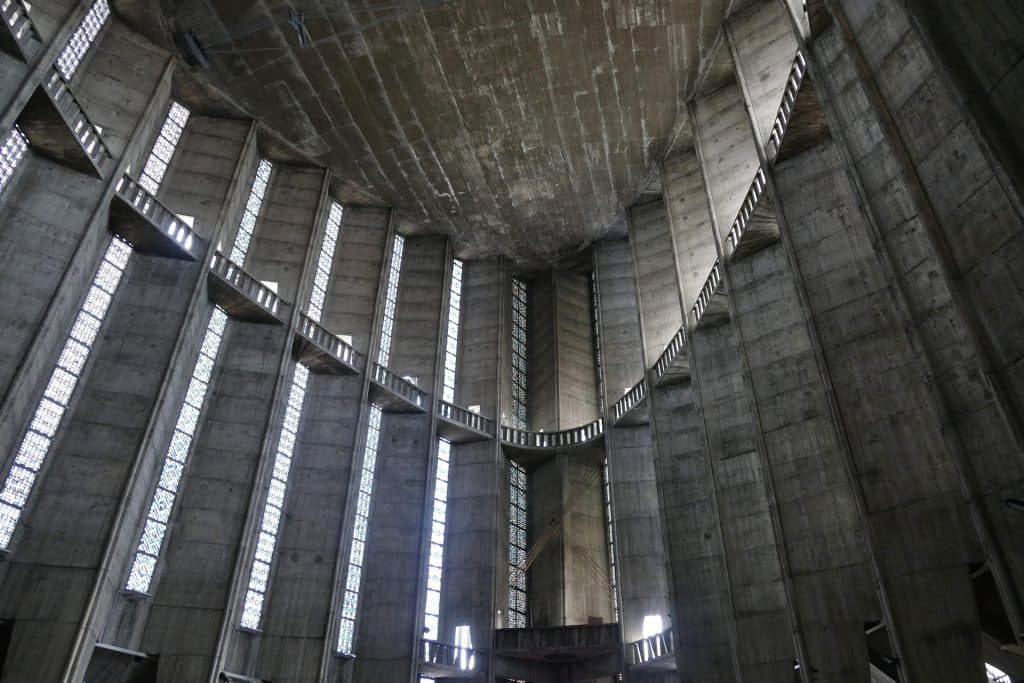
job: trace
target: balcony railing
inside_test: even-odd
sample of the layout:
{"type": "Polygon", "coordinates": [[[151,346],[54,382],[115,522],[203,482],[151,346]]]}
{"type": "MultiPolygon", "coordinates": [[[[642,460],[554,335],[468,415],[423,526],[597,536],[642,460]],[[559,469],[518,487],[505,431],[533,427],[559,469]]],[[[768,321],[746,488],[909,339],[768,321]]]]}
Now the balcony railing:
{"type": "Polygon", "coordinates": [[[585,425],[571,429],[551,432],[532,432],[504,426],[501,427],[501,439],[505,444],[517,447],[532,449],[563,448],[582,445],[595,441],[604,435],[604,422],[602,418],[585,425]]]}
{"type": "Polygon", "coordinates": [[[374,383],[388,392],[393,400],[388,400],[389,396],[376,395],[375,400],[385,410],[395,412],[425,412],[427,407],[429,395],[422,391],[412,383],[374,361],[371,377],[374,383]]]}
{"type": "Polygon", "coordinates": [[[613,424],[625,424],[624,420],[627,416],[634,417],[630,415],[640,406],[647,396],[647,385],[645,380],[642,379],[612,405],[613,424]]]}
{"type": "Polygon", "coordinates": [[[111,226],[113,231],[128,241],[138,251],[176,258],[197,260],[197,249],[201,241],[188,225],[156,199],[144,188],[125,174],[116,185],[116,195],[131,211],[130,215],[111,206],[111,226]]]}
{"type": "Polygon", "coordinates": [[[439,414],[442,419],[492,439],[495,435],[495,424],[493,420],[446,401],[441,401],[439,408],[439,414]]]}
{"type": "Polygon", "coordinates": [[[798,51],[784,90],[781,105],[768,140],[767,153],[769,158],[773,159],[777,156],[793,115],[802,83],[806,74],[807,64],[804,55],[798,51]]]}
{"type": "Polygon", "coordinates": [[[22,59],[30,58],[41,42],[24,5],[20,0],[0,0],[0,15],[7,29],[0,29],[0,48],[22,59]]]}
{"type": "Polygon", "coordinates": [[[482,651],[439,642],[431,640],[423,639],[421,643],[421,661],[420,670],[421,674],[444,678],[473,678],[479,675],[480,666],[486,665],[486,654],[482,651]]]}
{"type": "Polygon", "coordinates": [[[214,255],[211,271],[209,294],[212,301],[222,307],[230,317],[251,322],[281,324],[287,306],[275,292],[219,252],[214,255]],[[228,285],[224,287],[220,283],[228,285]]]}
{"type": "Polygon", "coordinates": [[[675,669],[674,650],[675,646],[673,629],[670,628],[657,634],[627,644],[627,662],[630,667],[640,667],[648,664],[646,668],[666,668],[675,669]],[[664,663],[664,667],[652,666],[658,663],[664,663]]]}
{"type": "Polygon", "coordinates": [[[673,337],[655,364],[655,384],[666,383],[670,379],[689,375],[686,339],[686,326],[682,325],[673,337]]]}
{"type": "Polygon", "coordinates": [[[730,246],[730,251],[735,251],[739,245],[754,215],[758,204],[766,188],[766,177],[763,169],[759,168],[728,234],[727,239],[730,246]]]}
{"type": "Polygon", "coordinates": [[[304,314],[300,318],[297,329],[296,352],[298,360],[309,366],[312,371],[327,374],[357,374],[362,366],[362,359],[359,353],[350,345],[304,314]]]}
{"type": "Polygon", "coordinates": [[[32,146],[42,153],[77,170],[102,178],[108,165],[112,159],[96,128],[90,121],[67,83],[55,67],[51,67],[46,75],[41,88],[27,103],[19,118],[19,124],[32,146]]]}
{"type": "Polygon", "coordinates": [[[709,275],[699,294],[696,302],[692,308],[693,315],[697,325],[699,326],[709,308],[712,304],[717,294],[719,294],[721,285],[721,269],[720,262],[716,259],[709,275]]]}

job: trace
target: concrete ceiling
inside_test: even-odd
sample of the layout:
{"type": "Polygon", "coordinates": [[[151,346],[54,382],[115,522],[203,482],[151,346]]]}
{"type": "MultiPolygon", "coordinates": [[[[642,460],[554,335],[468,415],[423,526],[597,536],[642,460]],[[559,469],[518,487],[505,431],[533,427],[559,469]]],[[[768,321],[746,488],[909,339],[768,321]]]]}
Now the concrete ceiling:
{"type": "Polygon", "coordinates": [[[287,21],[288,7],[277,0],[163,0],[164,26],[194,32],[214,62],[204,76],[242,107],[304,152],[362,190],[438,230],[455,235],[459,253],[466,256],[506,255],[525,265],[549,264],[582,249],[621,221],[622,211],[655,183],[658,160],[689,137],[685,102],[718,32],[728,0],[447,0],[313,0],[302,8],[313,46],[302,48],[287,21]]]}

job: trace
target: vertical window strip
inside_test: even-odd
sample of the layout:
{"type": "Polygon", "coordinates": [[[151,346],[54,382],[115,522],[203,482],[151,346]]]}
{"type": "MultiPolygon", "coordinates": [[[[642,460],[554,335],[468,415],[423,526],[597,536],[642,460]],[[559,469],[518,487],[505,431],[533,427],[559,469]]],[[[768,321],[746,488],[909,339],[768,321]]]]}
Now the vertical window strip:
{"type": "Polygon", "coordinates": [[[213,371],[220,351],[227,322],[227,315],[217,307],[213,312],[206,331],[161,469],[157,486],[151,501],[126,586],[127,590],[144,594],[148,593],[160,551],[162,547],[184,469],[187,463],[197,428],[199,417],[206,401],[213,371]]]}
{"type": "Polygon", "coordinates": [[[258,630],[261,625],[264,605],[269,583],[270,572],[280,524],[298,429],[301,418],[309,372],[303,364],[296,364],[274,462],[271,481],[264,506],[259,535],[249,576],[241,618],[241,627],[258,630]]]}
{"type": "Polygon", "coordinates": [[[358,495],[349,556],[336,652],[347,656],[353,653],[354,636],[361,583],[365,547],[373,489],[375,469],[379,443],[382,412],[380,407],[374,404],[370,406],[358,495]]]}
{"type": "Polygon", "coordinates": [[[156,196],[159,190],[166,171],[175,152],[185,126],[190,116],[190,110],[173,101],[141,174],[139,184],[151,194],[156,196]]]}
{"type": "Polygon", "coordinates": [[[265,159],[261,159],[257,168],[256,174],[253,180],[229,259],[238,266],[244,267],[245,262],[270,178],[272,170],[272,164],[265,159]]]}
{"type": "Polygon", "coordinates": [[[524,568],[527,556],[528,492],[528,476],[526,470],[516,462],[510,461],[510,478],[509,491],[510,495],[509,516],[509,582],[507,628],[527,628],[527,577],[524,568]]]}
{"type": "Polygon", "coordinates": [[[517,278],[513,278],[512,338],[512,426],[517,429],[527,429],[527,369],[528,339],[527,335],[528,293],[527,285],[517,278]]]}
{"type": "Polygon", "coordinates": [[[440,606],[444,559],[448,491],[451,445],[446,439],[438,438],[437,462],[431,523],[431,534],[428,567],[427,587],[424,610],[424,638],[431,640],[439,640],[439,628],[440,606]]]}
{"type": "Polygon", "coordinates": [[[377,363],[385,367],[389,364],[397,301],[398,291],[404,248],[404,237],[396,234],[393,241],[391,262],[388,275],[385,306],[377,363]]]}
{"type": "Polygon", "coordinates": [[[455,402],[455,382],[457,366],[457,359],[460,325],[463,263],[456,258],[453,263],[450,287],[449,307],[444,369],[444,378],[442,394],[442,401],[455,402]]]}
{"type": "Polygon", "coordinates": [[[620,618],[617,588],[617,572],[614,533],[614,521],[610,489],[610,472],[607,457],[602,463],[602,470],[605,526],[606,526],[606,543],[608,555],[609,581],[614,618],[617,623],[620,618]]]}
{"type": "MultiPolygon", "coordinates": [[[[213,371],[217,362],[227,324],[227,315],[221,308],[215,308],[208,323],[171,439],[163,458],[160,476],[150,504],[126,583],[126,590],[148,595],[180,485],[183,472],[189,458],[200,417],[208,395],[213,371]]],[[[244,231],[240,226],[232,253],[238,250],[240,241],[245,241],[241,256],[243,262],[245,257],[272,168],[269,162],[261,160],[249,192],[245,213],[242,219],[243,227],[251,215],[252,224],[244,231]],[[256,213],[249,213],[253,207],[256,213]]]]}
{"type": "Polygon", "coordinates": [[[599,405],[599,414],[604,415],[606,408],[606,401],[604,383],[604,375],[600,320],[599,301],[596,273],[592,271],[591,276],[592,310],[593,333],[595,360],[595,369],[597,377],[599,405]]]}
{"type": "Polygon", "coordinates": [[[71,400],[132,253],[131,247],[118,238],[113,238],[108,246],[89,290],[71,328],[45,389],[19,445],[13,464],[0,491],[0,549],[7,549],[37,477],[48,455],[71,400]]]}
{"type": "MultiPolygon", "coordinates": [[[[272,473],[244,599],[240,624],[245,629],[260,630],[280,522],[282,515],[295,445],[298,439],[298,427],[301,420],[309,374],[307,366],[298,363],[294,373],[278,442],[272,473]]],[[[341,223],[342,206],[332,201],[325,224],[324,237],[320,247],[310,304],[310,316],[319,323],[341,223]]]]}
{"type": "Polygon", "coordinates": [[[0,193],[2,193],[14,176],[26,156],[28,148],[28,142],[20,128],[14,126],[0,145],[0,193]]]}
{"type": "Polygon", "coordinates": [[[343,205],[332,201],[326,223],[324,236],[317,264],[307,315],[317,323],[321,321],[329,280],[333,265],[337,242],[340,231],[343,214],[343,205]]]}
{"type": "Polygon", "coordinates": [[[70,81],[79,67],[99,33],[110,17],[110,8],[107,0],[97,0],[87,12],[81,22],[57,57],[56,65],[65,81],[70,81]]]}

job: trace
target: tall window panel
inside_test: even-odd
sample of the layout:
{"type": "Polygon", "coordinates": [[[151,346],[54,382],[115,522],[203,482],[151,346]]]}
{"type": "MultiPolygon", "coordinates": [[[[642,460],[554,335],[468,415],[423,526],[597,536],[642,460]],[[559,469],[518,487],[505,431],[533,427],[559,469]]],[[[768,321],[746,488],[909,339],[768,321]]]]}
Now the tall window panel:
{"type": "Polygon", "coordinates": [[[389,363],[395,319],[399,282],[402,264],[404,248],[404,238],[399,235],[395,235],[392,247],[392,256],[388,276],[386,292],[385,309],[383,317],[381,336],[377,361],[379,365],[386,367],[389,363]]]}
{"type": "Polygon", "coordinates": [[[609,569],[608,580],[615,622],[619,622],[619,610],[617,586],[617,572],[614,533],[614,519],[612,505],[609,464],[607,458],[603,461],[602,468],[604,510],[604,518],[606,530],[606,543],[608,554],[608,565],[609,569]]]}
{"type": "Polygon", "coordinates": [[[606,408],[606,401],[604,383],[604,375],[599,304],[599,299],[596,273],[591,271],[591,289],[593,336],[594,347],[599,403],[599,415],[604,415],[606,408]]]}
{"type": "Polygon", "coordinates": [[[252,184],[235,239],[229,259],[237,265],[244,267],[245,262],[258,218],[272,171],[272,163],[262,158],[257,168],[256,175],[252,184]]]}
{"type": "Polygon", "coordinates": [[[444,380],[442,394],[442,400],[450,402],[455,402],[455,380],[457,368],[457,359],[460,325],[463,263],[457,259],[453,261],[450,289],[447,332],[444,369],[444,380]]]}
{"type": "Polygon", "coordinates": [[[513,278],[512,309],[512,427],[527,430],[528,419],[527,400],[527,384],[528,366],[527,362],[528,346],[527,324],[528,316],[528,289],[526,283],[517,278],[513,278]]]}
{"type": "Polygon", "coordinates": [[[167,169],[174,154],[181,136],[190,116],[190,110],[176,102],[172,102],[167,115],[162,125],[156,141],[147,159],[138,183],[151,194],[155,196],[158,192],[167,169]]]}
{"type": "Polygon", "coordinates": [[[107,0],[96,0],[57,57],[56,64],[58,70],[66,81],[70,81],[78,69],[96,38],[110,17],[110,8],[107,0]]]}
{"type": "Polygon", "coordinates": [[[424,639],[439,640],[439,625],[445,542],[448,485],[450,465],[451,444],[441,437],[438,441],[438,454],[431,522],[431,533],[426,597],[424,611],[424,639]]]}
{"type": "Polygon", "coordinates": [[[336,648],[339,653],[350,656],[353,652],[355,625],[357,616],[365,548],[374,481],[374,476],[379,443],[382,412],[379,406],[371,404],[369,415],[356,508],[346,579],[338,637],[336,648]]]}
{"type": "MultiPolygon", "coordinates": [[[[190,455],[200,416],[207,399],[213,371],[217,362],[227,324],[227,315],[217,307],[211,315],[168,448],[163,457],[160,477],[152,498],[126,583],[126,590],[145,594],[150,592],[153,576],[165,540],[167,527],[178,493],[183,472],[190,455]]],[[[245,240],[238,265],[243,265],[273,166],[265,160],[261,160],[249,192],[245,211],[242,220],[242,227],[251,219],[250,228],[239,227],[233,253],[239,249],[239,240],[245,240]]]]}
{"type": "MultiPolygon", "coordinates": [[[[248,579],[240,623],[242,627],[254,630],[260,629],[268,590],[268,586],[287,489],[294,450],[298,435],[309,374],[309,370],[299,363],[295,369],[276,451],[271,480],[261,519],[260,529],[248,579]]],[[[319,252],[310,305],[310,316],[319,322],[331,271],[341,222],[342,206],[332,201],[325,225],[324,237],[319,252]]]]}
{"type": "Polygon", "coordinates": [[[27,154],[28,148],[27,140],[19,128],[15,125],[0,144],[0,196],[13,178],[27,154]]]}
{"type": "Polygon", "coordinates": [[[131,247],[118,238],[112,238],[62,349],[45,389],[16,452],[14,462],[0,490],[0,548],[7,549],[38,475],[50,451],[107,313],[128,263],[132,252],[131,247]]]}
{"type": "Polygon", "coordinates": [[[527,628],[527,577],[524,568],[527,559],[528,497],[528,475],[525,469],[515,461],[509,461],[509,579],[507,628],[527,628]]]}

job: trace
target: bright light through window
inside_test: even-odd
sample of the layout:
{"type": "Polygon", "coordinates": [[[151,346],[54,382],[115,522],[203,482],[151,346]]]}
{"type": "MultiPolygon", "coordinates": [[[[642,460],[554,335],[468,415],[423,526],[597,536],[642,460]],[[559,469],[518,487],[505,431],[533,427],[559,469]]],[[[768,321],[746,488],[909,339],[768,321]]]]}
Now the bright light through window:
{"type": "Polygon", "coordinates": [[[457,259],[453,261],[451,278],[448,317],[448,323],[445,355],[442,400],[449,402],[455,402],[455,383],[460,325],[463,262],[457,259]]]}
{"type": "Polygon", "coordinates": [[[265,159],[261,159],[256,171],[235,239],[229,259],[237,265],[244,267],[245,262],[270,178],[273,168],[271,163],[265,159]]]}
{"type": "Polygon", "coordinates": [[[608,554],[609,580],[613,612],[615,621],[620,620],[617,590],[617,574],[612,503],[611,498],[610,475],[608,460],[605,459],[602,466],[603,493],[604,503],[604,514],[606,530],[606,545],[608,554]]]}
{"type": "Polygon", "coordinates": [[[392,256],[389,271],[386,291],[385,308],[382,323],[382,329],[377,361],[379,365],[386,367],[389,363],[395,319],[399,282],[402,264],[404,248],[404,237],[395,234],[392,249],[392,256]]]}
{"type": "Polygon", "coordinates": [[[991,664],[987,663],[985,664],[987,677],[990,683],[1011,683],[1011,679],[1009,675],[991,664]]]}
{"type": "Polygon", "coordinates": [[[424,638],[430,640],[439,640],[439,622],[443,574],[446,524],[447,518],[447,495],[450,465],[451,445],[446,439],[437,439],[437,468],[435,477],[434,496],[432,511],[430,545],[428,567],[427,587],[424,610],[424,638]]]}
{"type": "Polygon", "coordinates": [[[167,115],[144,167],[139,184],[151,194],[157,195],[167,169],[174,154],[190,115],[189,110],[176,102],[172,102],[167,115]]]}
{"type": "Polygon", "coordinates": [[[27,139],[16,125],[10,131],[7,136],[0,145],[0,192],[1,194],[10,182],[26,156],[28,147],[27,139]]]}
{"type": "MultiPolygon", "coordinates": [[[[332,268],[343,215],[343,206],[336,202],[332,202],[329,211],[315,273],[313,286],[307,313],[309,317],[317,323],[321,321],[330,276],[332,268]]],[[[350,338],[347,343],[351,344],[350,338]]]]}
{"type": "Polygon", "coordinates": [[[600,324],[599,300],[596,273],[591,271],[591,280],[593,337],[595,360],[595,367],[598,390],[599,402],[599,413],[603,415],[606,408],[606,401],[604,389],[604,376],[600,324]]]}
{"type": "Polygon", "coordinates": [[[118,238],[113,238],[104,254],[84,301],[73,323],[55,367],[18,448],[12,465],[0,490],[0,548],[8,548],[17,524],[64,417],[132,253],[131,247],[118,238]]]}
{"type": "Polygon", "coordinates": [[[455,630],[455,644],[458,649],[457,654],[457,666],[459,670],[466,671],[470,671],[475,670],[476,666],[475,655],[471,654],[473,646],[472,642],[471,627],[468,625],[458,625],[455,630]]]}
{"type": "Polygon", "coordinates": [[[527,320],[528,292],[527,285],[517,278],[513,278],[512,321],[512,427],[519,429],[527,429],[527,372],[528,368],[527,357],[527,320]]]}
{"type": "Polygon", "coordinates": [[[517,463],[510,461],[509,466],[509,568],[509,582],[507,628],[527,628],[527,577],[524,568],[527,557],[528,491],[528,476],[525,469],[517,463]]]}
{"type": "Polygon", "coordinates": [[[664,630],[663,623],[663,619],[661,615],[647,615],[643,618],[641,638],[646,638],[660,633],[664,630]]]}
{"type": "Polygon", "coordinates": [[[378,405],[370,405],[368,423],[363,455],[363,459],[347,571],[345,588],[336,651],[348,656],[353,653],[354,638],[366,542],[380,434],[382,411],[378,405]]]}
{"type": "Polygon", "coordinates": [[[85,57],[88,51],[110,16],[110,10],[107,0],[97,0],[88,11],[82,21],[58,56],[56,62],[56,66],[65,80],[70,81],[85,57]]]}

